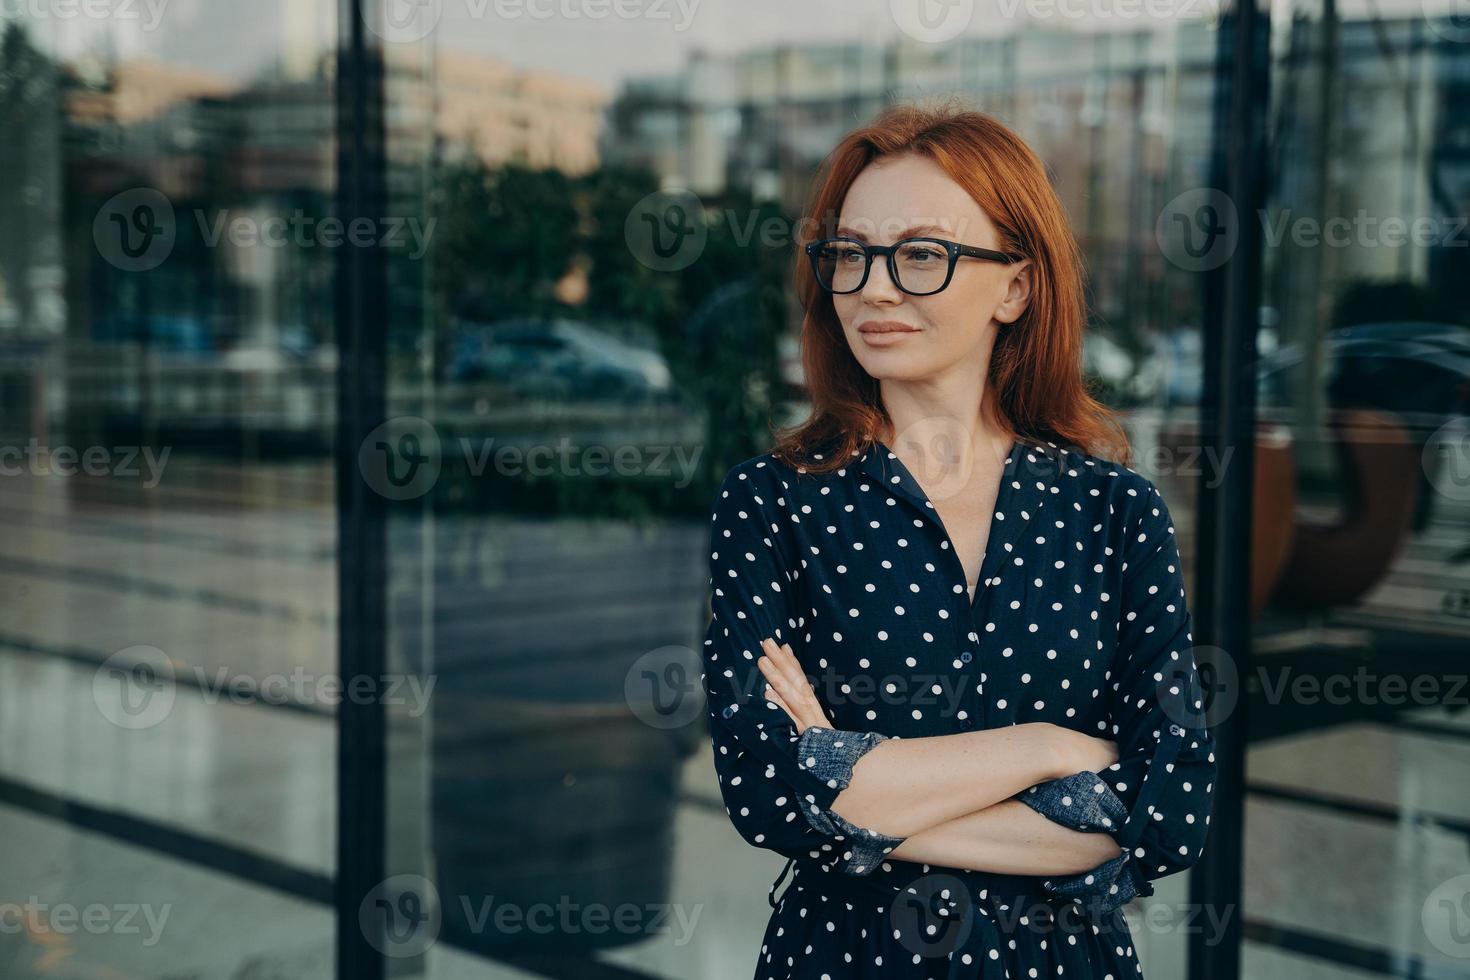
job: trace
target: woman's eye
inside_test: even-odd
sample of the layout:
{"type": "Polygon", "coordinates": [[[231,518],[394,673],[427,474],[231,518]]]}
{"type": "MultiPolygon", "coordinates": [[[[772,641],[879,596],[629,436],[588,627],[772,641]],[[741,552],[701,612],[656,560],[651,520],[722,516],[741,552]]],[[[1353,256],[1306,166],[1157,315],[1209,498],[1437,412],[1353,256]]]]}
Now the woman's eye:
{"type": "Polygon", "coordinates": [[[899,256],[900,261],[910,265],[934,264],[947,258],[945,253],[931,246],[910,246],[903,249],[899,256]]]}

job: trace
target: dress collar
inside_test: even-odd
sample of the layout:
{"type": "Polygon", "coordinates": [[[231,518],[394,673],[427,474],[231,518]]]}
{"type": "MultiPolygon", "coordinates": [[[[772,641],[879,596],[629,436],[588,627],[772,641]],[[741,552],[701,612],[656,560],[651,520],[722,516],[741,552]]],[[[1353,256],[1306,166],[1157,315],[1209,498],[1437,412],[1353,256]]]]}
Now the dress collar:
{"type": "MultiPolygon", "coordinates": [[[[980,587],[985,588],[1002,569],[1012,563],[1006,559],[1017,549],[1022,535],[1037,516],[1059,494],[1058,480],[1063,463],[1061,451],[1052,443],[1024,437],[1014,442],[1005,462],[981,570],[980,587]]],[[[869,477],[889,494],[907,501],[947,536],[942,521],[922,487],[904,463],[882,441],[874,440],[861,452],[854,469],[869,477]]]]}

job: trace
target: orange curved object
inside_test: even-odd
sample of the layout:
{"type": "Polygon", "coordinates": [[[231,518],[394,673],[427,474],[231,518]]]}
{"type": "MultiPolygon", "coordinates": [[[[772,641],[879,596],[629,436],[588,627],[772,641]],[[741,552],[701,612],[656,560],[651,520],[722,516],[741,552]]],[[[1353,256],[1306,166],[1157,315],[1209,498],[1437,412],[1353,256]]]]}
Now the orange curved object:
{"type": "Polygon", "coordinates": [[[1263,423],[1258,426],[1255,452],[1252,509],[1251,578],[1251,611],[1253,622],[1269,602],[1285,570],[1295,542],[1296,522],[1295,512],[1296,496],[1295,458],[1290,430],[1283,426],[1263,423]]]}
{"type": "Polygon", "coordinates": [[[1334,607],[1357,601],[1385,575],[1410,528],[1418,493],[1419,451],[1404,426],[1392,415],[1363,408],[1337,411],[1329,421],[1343,478],[1342,520],[1330,526],[1297,523],[1291,555],[1273,596],[1281,604],[1300,609],[1334,607]]]}

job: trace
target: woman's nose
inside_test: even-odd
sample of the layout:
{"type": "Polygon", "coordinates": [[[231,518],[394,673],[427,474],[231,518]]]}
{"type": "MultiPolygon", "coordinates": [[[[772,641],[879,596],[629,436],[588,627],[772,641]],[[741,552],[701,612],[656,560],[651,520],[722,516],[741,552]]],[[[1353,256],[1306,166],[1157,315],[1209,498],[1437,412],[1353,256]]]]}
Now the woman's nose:
{"type": "Polygon", "coordinates": [[[894,282],[888,270],[887,263],[883,257],[875,256],[866,282],[860,292],[866,302],[901,300],[904,295],[894,282]]]}

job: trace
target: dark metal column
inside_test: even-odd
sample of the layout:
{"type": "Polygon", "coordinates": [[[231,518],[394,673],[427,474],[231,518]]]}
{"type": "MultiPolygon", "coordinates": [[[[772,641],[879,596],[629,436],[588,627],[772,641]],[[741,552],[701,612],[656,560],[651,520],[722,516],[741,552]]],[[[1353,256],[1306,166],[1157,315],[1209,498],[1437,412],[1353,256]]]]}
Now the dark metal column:
{"type": "MultiPolygon", "coordinates": [[[[377,679],[385,673],[387,632],[385,500],[368,485],[358,467],[358,448],[385,416],[386,284],[384,254],[377,244],[353,245],[348,235],[337,252],[335,293],[336,341],[339,351],[335,467],[338,515],[339,669],[345,690],[358,675],[377,679]]],[[[381,980],[386,976],[382,937],[368,936],[358,914],[363,900],[385,878],[386,830],[386,723],[380,699],[342,698],[338,714],[338,741],[336,897],[336,976],[342,980],[381,980]]],[[[337,129],[337,216],[346,227],[359,215],[376,221],[385,213],[386,183],[383,65],[381,41],[365,29],[361,0],[339,0],[336,88],[337,129]]],[[[381,928],[381,917],[369,916],[367,928],[381,928]]]]}
{"type": "MultiPolygon", "coordinates": [[[[1256,341],[1261,290],[1261,230],[1257,216],[1266,201],[1266,141],[1269,83],[1269,9],[1259,9],[1256,0],[1231,0],[1221,18],[1217,53],[1211,185],[1227,194],[1235,209],[1239,237],[1234,252],[1222,266],[1207,273],[1205,282],[1204,381],[1200,428],[1203,448],[1228,462],[1216,487],[1202,475],[1199,488],[1196,644],[1219,647],[1234,665],[1234,678],[1247,678],[1251,669],[1251,539],[1256,407],[1256,341]]],[[[1245,691],[1216,692],[1234,700],[1234,709],[1223,717],[1209,715],[1217,740],[1218,771],[1209,839],[1190,881],[1191,925],[1200,926],[1199,911],[1212,904],[1224,932],[1198,928],[1189,935],[1188,980],[1239,980],[1242,932],[1241,896],[1247,724],[1245,691]]]]}

